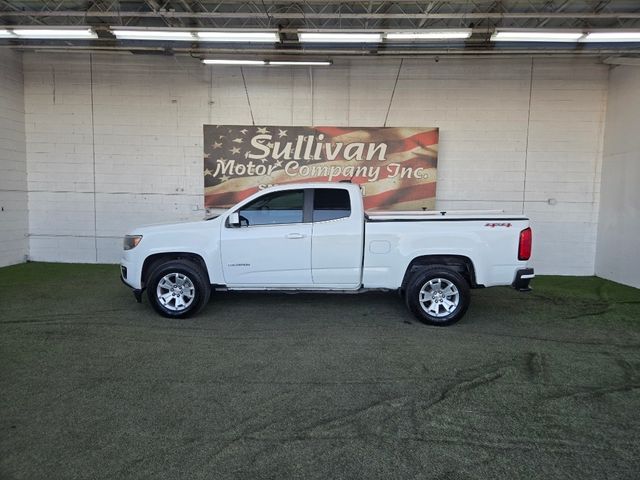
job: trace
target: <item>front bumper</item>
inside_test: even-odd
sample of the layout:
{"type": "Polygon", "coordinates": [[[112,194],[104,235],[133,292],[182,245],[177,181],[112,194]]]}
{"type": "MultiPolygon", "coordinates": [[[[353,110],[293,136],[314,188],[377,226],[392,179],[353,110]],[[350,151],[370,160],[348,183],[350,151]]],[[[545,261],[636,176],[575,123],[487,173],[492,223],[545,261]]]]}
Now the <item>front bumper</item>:
{"type": "Polygon", "coordinates": [[[144,286],[141,281],[142,274],[141,276],[142,267],[141,256],[133,254],[134,250],[124,251],[124,252],[120,262],[121,277],[123,278],[124,282],[134,289],[142,289],[144,286]]]}
{"type": "Polygon", "coordinates": [[[521,269],[516,272],[516,276],[514,282],[512,283],[512,287],[519,291],[526,292],[531,290],[529,284],[531,280],[535,277],[534,268],[527,268],[525,269],[521,269]]]}
{"type": "Polygon", "coordinates": [[[145,289],[137,289],[128,283],[127,278],[128,274],[128,270],[126,266],[122,265],[120,267],[120,278],[123,283],[128,287],[132,289],[135,298],[138,303],[142,303],[142,294],[145,289]]]}

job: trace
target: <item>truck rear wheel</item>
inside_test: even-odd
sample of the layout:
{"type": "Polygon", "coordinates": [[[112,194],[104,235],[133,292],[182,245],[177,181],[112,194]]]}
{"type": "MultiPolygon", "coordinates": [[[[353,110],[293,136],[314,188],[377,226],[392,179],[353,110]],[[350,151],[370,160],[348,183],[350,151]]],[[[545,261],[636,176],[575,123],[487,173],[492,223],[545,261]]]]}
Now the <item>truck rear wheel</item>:
{"type": "Polygon", "coordinates": [[[409,281],[405,293],[405,299],[407,306],[417,319],[424,323],[439,326],[446,326],[455,323],[465,314],[470,302],[470,288],[464,277],[457,272],[444,266],[430,266],[415,272],[409,281]]]}
{"type": "Polygon", "coordinates": [[[148,299],[155,310],[163,316],[171,318],[185,318],[195,314],[207,304],[210,296],[210,286],[206,276],[198,265],[187,260],[177,259],[164,262],[156,266],[148,277],[147,286],[148,299]]]}

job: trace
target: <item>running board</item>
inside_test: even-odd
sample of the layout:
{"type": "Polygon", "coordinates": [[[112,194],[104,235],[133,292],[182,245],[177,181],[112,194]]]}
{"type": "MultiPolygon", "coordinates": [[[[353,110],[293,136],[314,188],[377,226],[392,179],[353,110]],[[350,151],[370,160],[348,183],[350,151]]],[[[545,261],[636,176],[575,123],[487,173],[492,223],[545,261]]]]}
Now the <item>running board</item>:
{"type": "Polygon", "coordinates": [[[302,293],[325,294],[358,294],[370,292],[388,292],[393,291],[396,289],[380,288],[370,288],[348,289],[340,289],[320,288],[316,289],[304,288],[289,288],[277,287],[269,288],[243,287],[231,288],[223,286],[212,286],[212,290],[220,292],[232,292],[236,291],[260,293],[280,293],[295,294],[302,293]]]}

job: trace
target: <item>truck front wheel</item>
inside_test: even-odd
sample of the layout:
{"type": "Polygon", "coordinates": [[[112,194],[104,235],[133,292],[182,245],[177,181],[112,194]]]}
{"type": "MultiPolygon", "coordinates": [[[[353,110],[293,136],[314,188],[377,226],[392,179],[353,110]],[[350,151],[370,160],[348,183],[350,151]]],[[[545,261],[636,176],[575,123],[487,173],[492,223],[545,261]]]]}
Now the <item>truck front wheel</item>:
{"type": "Polygon", "coordinates": [[[184,259],[177,259],[164,262],[156,266],[148,277],[147,286],[147,292],[150,303],[157,312],[166,317],[175,318],[185,318],[195,314],[207,304],[210,296],[210,286],[200,267],[194,263],[184,259]]]}
{"type": "Polygon", "coordinates": [[[405,293],[405,298],[407,306],[417,319],[424,323],[439,326],[446,326],[455,323],[463,316],[467,309],[470,301],[470,288],[464,277],[457,272],[444,266],[432,266],[417,270],[409,281],[405,293]]]}

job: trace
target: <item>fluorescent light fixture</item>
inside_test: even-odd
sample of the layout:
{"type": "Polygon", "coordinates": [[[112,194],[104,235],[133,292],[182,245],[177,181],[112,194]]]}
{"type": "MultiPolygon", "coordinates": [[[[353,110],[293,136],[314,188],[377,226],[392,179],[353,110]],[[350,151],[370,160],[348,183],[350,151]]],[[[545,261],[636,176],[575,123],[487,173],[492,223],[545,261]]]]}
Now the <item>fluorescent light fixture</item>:
{"type": "Polygon", "coordinates": [[[470,37],[472,33],[471,29],[456,30],[450,29],[448,30],[431,30],[408,32],[391,32],[386,34],[385,37],[388,40],[403,40],[407,41],[414,40],[438,40],[461,39],[466,39],[470,37]]]}
{"type": "Polygon", "coordinates": [[[118,39],[129,40],[139,40],[174,41],[195,41],[195,38],[192,32],[166,29],[168,30],[148,30],[144,29],[136,30],[127,30],[113,29],[112,27],[111,31],[118,39]]]}
{"type": "Polygon", "coordinates": [[[230,60],[224,59],[203,59],[201,63],[212,65],[267,65],[267,62],[263,60],[236,60],[228,59],[230,60]]]}
{"type": "Polygon", "coordinates": [[[329,43],[378,43],[382,42],[382,33],[322,33],[300,32],[298,36],[300,42],[329,43]]]}
{"type": "Polygon", "coordinates": [[[203,59],[201,63],[212,65],[240,65],[279,66],[328,66],[332,65],[332,62],[328,60],[322,61],[318,61],[304,60],[300,61],[290,60],[261,60],[227,59],[203,59]]]}
{"type": "Polygon", "coordinates": [[[491,40],[494,41],[519,42],[577,42],[584,34],[580,32],[542,31],[544,30],[522,30],[520,31],[497,31],[492,35],[491,40]]]}
{"type": "Polygon", "coordinates": [[[86,39],[97,38],[96,33],[90,28],[79,28],[81,29],[63,28],[58,29],[52,28],[43,29],[35,28],[23,28],[17,27],[11,29],[14,35],[20,38],[45,39],[86,39]]]}
{"type": "Polygon", "coordinates": [[[12,32],[6,29],[0,29],[0,38],[14,38],[15,36],[12,32]]]}
{"type": "Polygon", "coordinates": [[[581,41],[584,42],[640,42],[640,31],[618,31],[616,32],[592,32],[587,34],[581,41]]]}
{"type": "Polygon", "coordinates": [[[281,41],[277,32],[256,32],[246,31],[242,32],[238,31],[197,31],[195,33],[198,39],[202,41],[215,42],[260,42],[273,43],[281,41]]]}
{"type": "Polygon", "coordinates": [[[271,60],[267,62],[269,65],[282,66],[328,66],[332,65],[332,61],[275,61],[271,60]]]}

